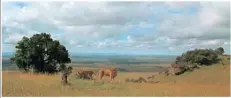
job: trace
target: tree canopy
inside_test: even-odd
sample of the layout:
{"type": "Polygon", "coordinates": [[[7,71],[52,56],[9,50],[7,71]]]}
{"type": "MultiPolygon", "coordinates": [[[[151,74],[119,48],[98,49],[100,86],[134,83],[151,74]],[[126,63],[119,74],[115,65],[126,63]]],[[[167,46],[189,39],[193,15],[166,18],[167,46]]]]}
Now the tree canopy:
{"type": "Polygon", "coordinates": [[[218,62],[219,60],[218,55],[214,50],[210,49],[194,49],[196,50],[187,51],[187,52],[182,54],[182,55],[177,57],[175,62],[176,64],[183,63],[191,64],[206,65],[210,65],[218,62]]]}
{"type": "Polygon", "coordinates": [[[224,54],[224,49],[222,47],[218,47],[220,48],[215,49],[215,52],[220,55],[224,54]]]}
{"type": "Polygon", "coordinates": [[[218,48],[214,50],[210,49],[197,49],[188,51],[184,53],[180,56],[176,57],[174,64],[170,64],[172,65],[168,68],[168,73],[178,75],[182,74],[186,71],[192,71],[199,68],[198,65],[201,66],[205,65],[208,66],[217,63],[222,60],[218,56],[224,53],[224,49],[221,47],[218,48]]]}
{"type": "Polygon", "coordinates": [[[33,69],[34,72],[39,72],[43,73],[47,72],[49,73],[53,73],[58,71],[58,67],[60,67],[60,65],[64,65],[66,63],[70,63],[71,61],[71,59],[69,57],[68,51],[65,47],[65,46],[60,44],[58,40],[54,40],[52,39],[50,34],[42,33],[40,34],[36,34],[29,38],[27,37],[23,37],[17,44],[15,48],[16,48],[16,52],[14,56],[14,57],[11,58],[11,62],[12,60],[17,65],[19,69],[22,69],[27,72],[31,70],[29,69],[33,69]]]}

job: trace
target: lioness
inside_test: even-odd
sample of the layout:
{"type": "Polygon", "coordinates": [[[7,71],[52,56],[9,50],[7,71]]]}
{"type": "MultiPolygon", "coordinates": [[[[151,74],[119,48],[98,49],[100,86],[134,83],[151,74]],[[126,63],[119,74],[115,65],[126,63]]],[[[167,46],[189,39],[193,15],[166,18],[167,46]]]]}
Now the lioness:
{"type": "Polygon", "coordinates": [[[92,71],[83,71],[81,70],[77,72],[77,75],[81,76],[80,77],[80,78],[93,80],[92,76],[94,75],[92,74],[97,75],[92,71]]]}
{"type": "Polygon", "coordinates": [[[99,80],[102,80],[103,76],[109,76],[110,77],[110,81],[108,82],[112,83],[114,79],[117,75],[117,69],[115,68],[103,68],[99,70],[98,74],[99,80]]]}

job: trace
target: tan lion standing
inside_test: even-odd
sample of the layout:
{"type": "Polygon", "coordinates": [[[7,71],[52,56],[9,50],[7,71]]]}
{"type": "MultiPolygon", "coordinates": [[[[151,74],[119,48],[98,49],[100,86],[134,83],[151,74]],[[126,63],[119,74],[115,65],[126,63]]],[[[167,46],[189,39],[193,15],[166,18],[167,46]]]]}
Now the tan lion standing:
{"type": "Polygon", "coordinates": [[[115,68],[103,68],[99,70],[98,73],[98,77],[100,81],[101,81],[104,76],[109,76],[110,78],[109,82],[112,83],[114,79],[117,75],[117,69],[115,68]]]}

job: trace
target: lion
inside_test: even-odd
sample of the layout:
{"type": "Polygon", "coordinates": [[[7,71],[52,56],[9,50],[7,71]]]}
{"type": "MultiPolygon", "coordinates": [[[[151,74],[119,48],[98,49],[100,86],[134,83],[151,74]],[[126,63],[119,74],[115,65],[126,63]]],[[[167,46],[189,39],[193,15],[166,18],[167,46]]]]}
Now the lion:
{"type": "Polygon", "coordinates": [[[110,78],[109,82],[112,83],[114,79],[117,75],[117,69],[115,68],[103,68],[99,70],[97,74],[99,78],[100,82],[104,76],[109,76],[110,78]]]}
{"type": "Polygon", "coordinates": [[[77,75],[81,77],[80,78],[93,80],[92,76],[95,75],[96,77],[96,74],[92,71],[85,71],[81,70],[77,72],[77,75]]]}

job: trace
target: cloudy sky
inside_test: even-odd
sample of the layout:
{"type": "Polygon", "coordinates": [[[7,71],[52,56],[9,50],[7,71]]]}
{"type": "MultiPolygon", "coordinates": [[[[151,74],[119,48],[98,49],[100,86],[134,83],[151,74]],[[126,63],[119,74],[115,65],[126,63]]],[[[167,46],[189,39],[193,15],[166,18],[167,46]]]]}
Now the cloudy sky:
{"type": "Polygon", "coordinates": [[[45,32],[50,33],[54,39],[59,40],[62,44],[66,46],[70,53],[107,53],[130,54],[161,54],[165,55],[167,54],[178,55],[188,50],[198,48],[211,48],[224,47],[226,53],[230,53],[230,7],[229,2],[3,2],[2,10],[3,52],[14,52],[16,43],[24,36],[30,36],[36,33],[45,32]]]}

